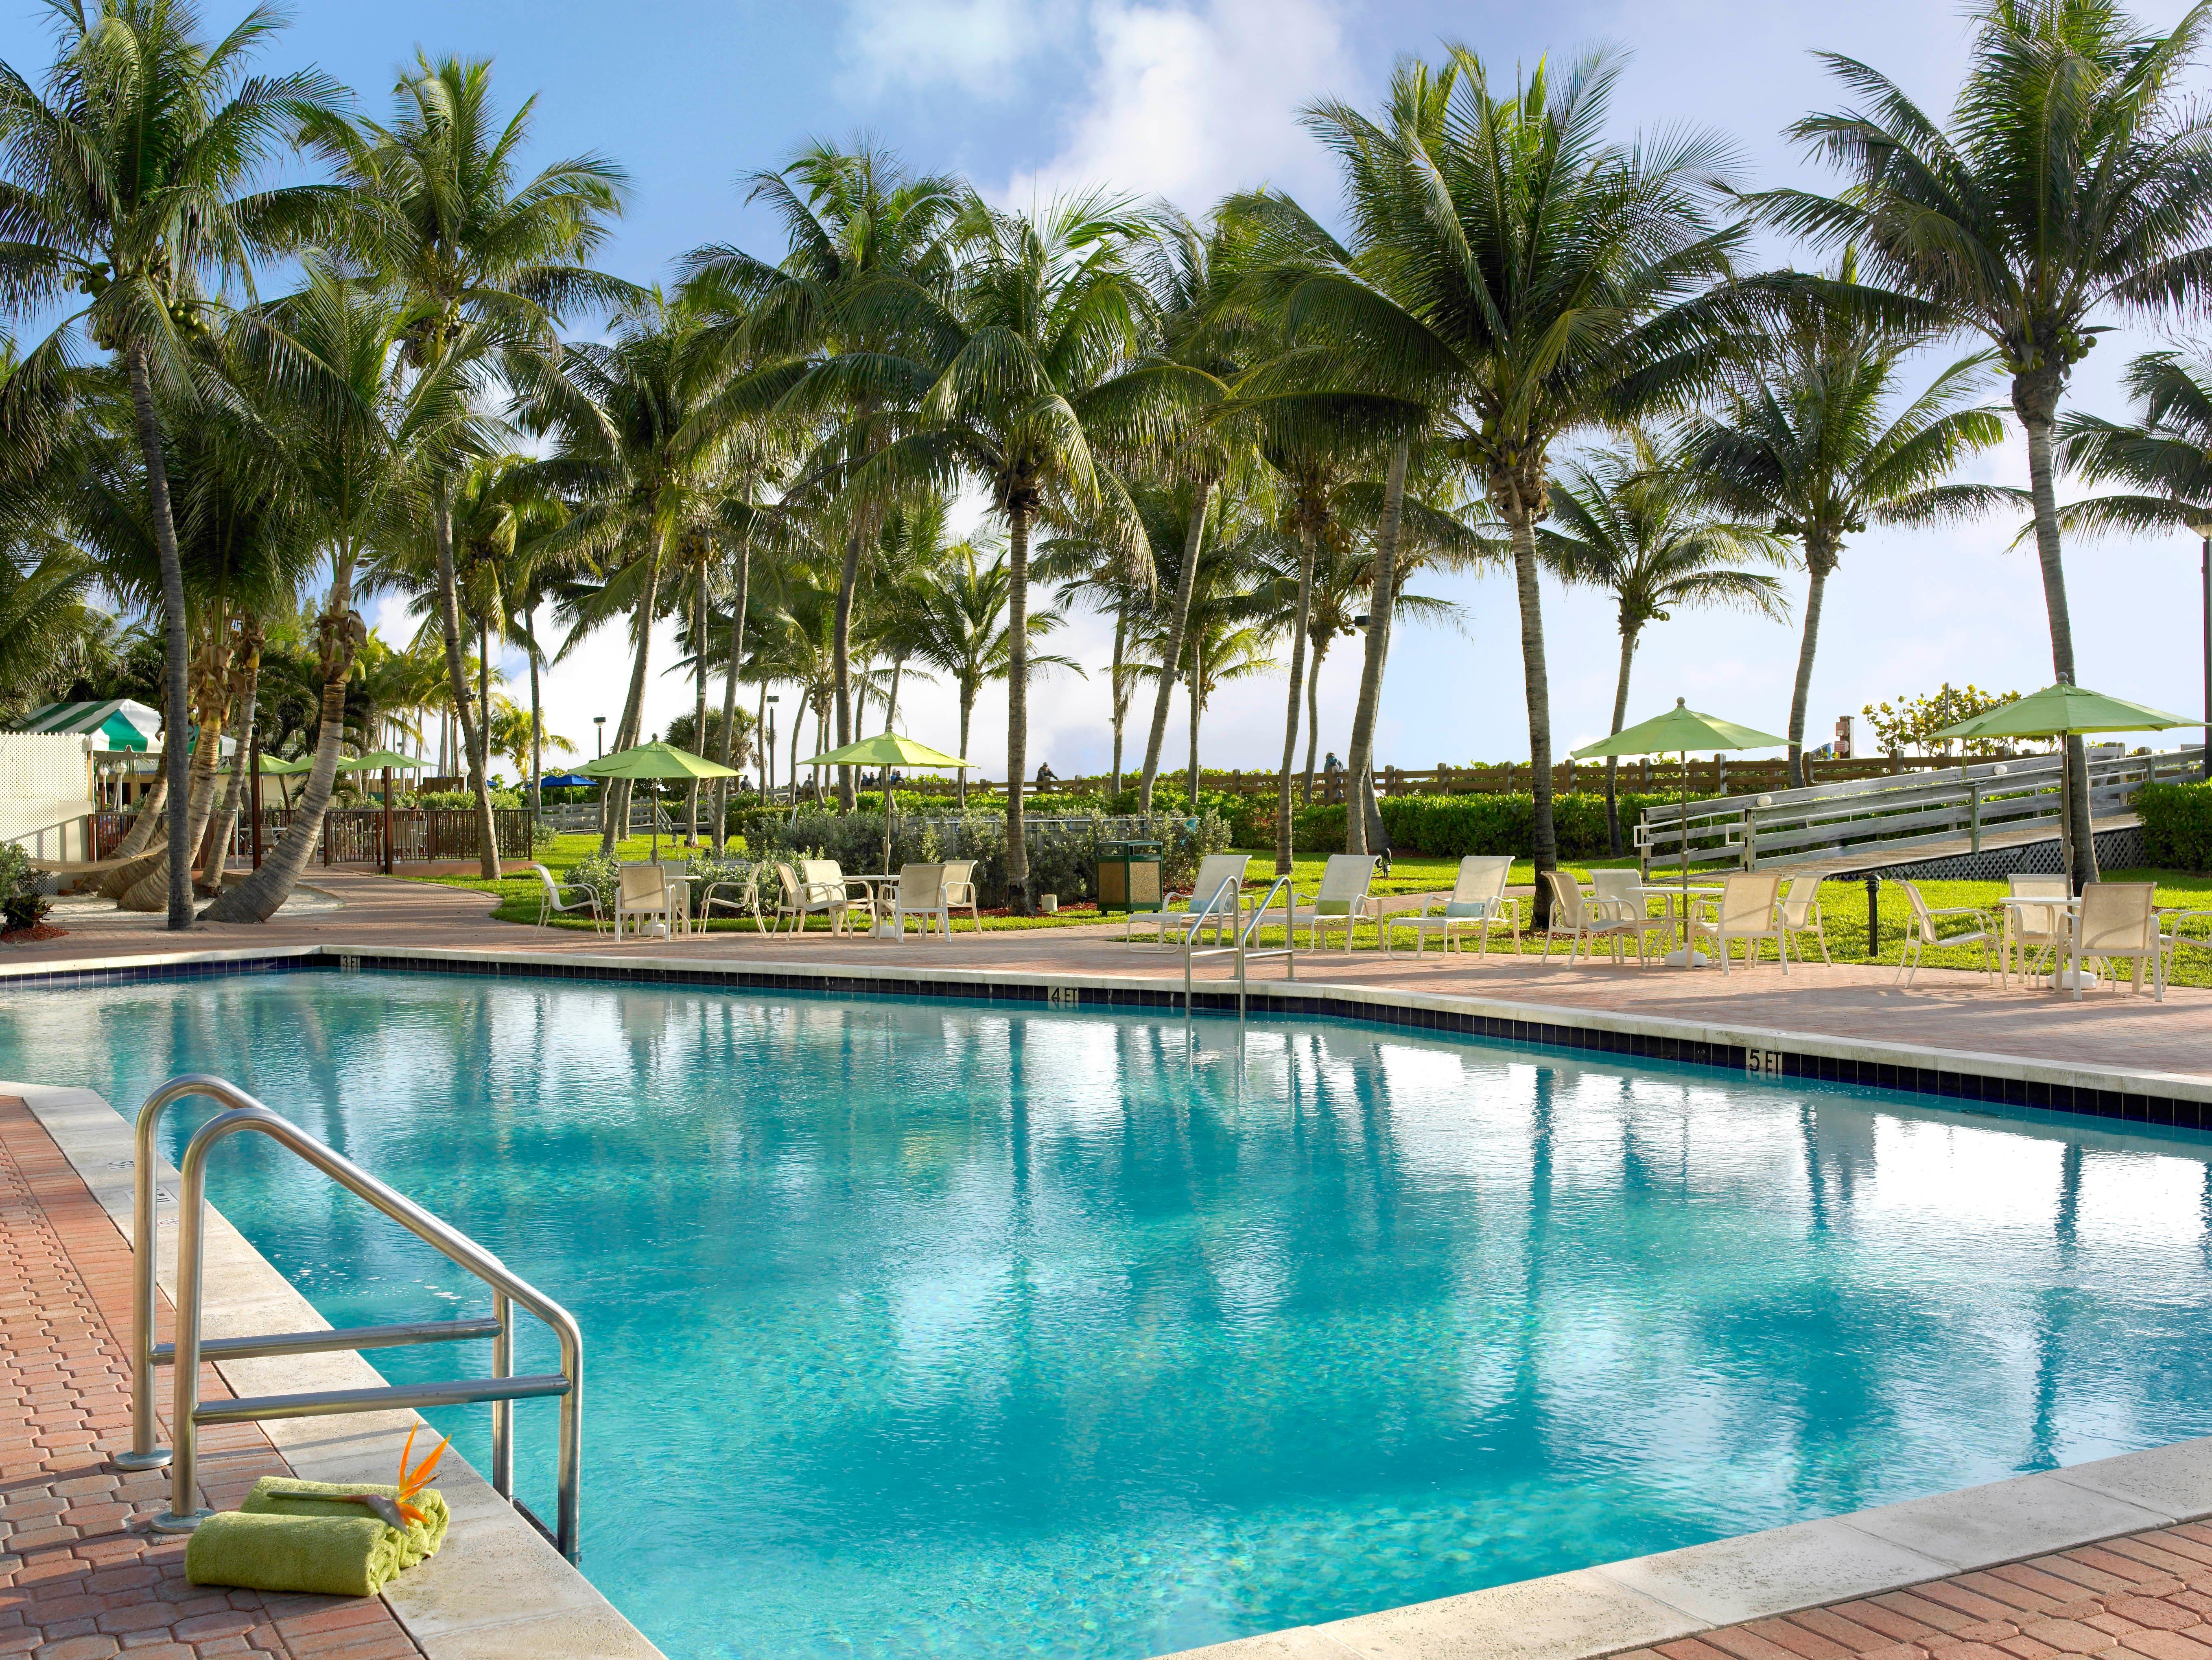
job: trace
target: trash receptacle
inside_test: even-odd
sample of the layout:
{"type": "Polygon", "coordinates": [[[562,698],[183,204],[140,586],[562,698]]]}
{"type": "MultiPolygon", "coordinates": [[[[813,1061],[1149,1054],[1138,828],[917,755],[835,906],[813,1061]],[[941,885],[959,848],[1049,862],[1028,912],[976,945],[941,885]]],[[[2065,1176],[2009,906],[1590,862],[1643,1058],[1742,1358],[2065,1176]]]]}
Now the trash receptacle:
{"type": "Polygon", "coordinates": [[[1097,875],[1098,911],[1158,911],[1163,908],[1163,890],[1161,843],[1132,841],[1107,842],[1101,845],[1097,875]]]}

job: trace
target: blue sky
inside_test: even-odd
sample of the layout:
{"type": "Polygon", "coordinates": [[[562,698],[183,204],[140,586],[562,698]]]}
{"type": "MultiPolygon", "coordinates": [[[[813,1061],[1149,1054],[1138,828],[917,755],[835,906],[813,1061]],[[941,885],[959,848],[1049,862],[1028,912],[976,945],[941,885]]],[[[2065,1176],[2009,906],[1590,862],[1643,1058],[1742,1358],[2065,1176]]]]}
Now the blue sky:
{"type": "MultiPolygon", "coordinates": [[[[1374,106],[1395,58],[1460,40],[1501,68],[1608,44],[1632,54],[1615,107],[1620,132],[1688,122],[1733,137],[1750,183],[1820,182],[1778,137],[1787,121],[1836,100],[1811,50],[1841,50],[1883,68],[1929,106],[1947,107],[1966,53],[1958,11],[1925,0],[1873,0],[1850,8],[1737,0],[1382,5],[1324,0],[828,0],[814,5],[614,6],[574,0],[322,0],[301,9],[268,61],[319,63],[380,110],[398,68],[416,49],[492,57],[509,100],[538,93],[536,161],[595,149],[629,169],[635,194],[607,264],[633,280],[657,280],[684,248],[721,239],[775,252],[775,227],[743,207],[738,177],[779,161],[807,137],[872,132],[921,167],[963,170],[988,195],[1015,204],[1076,185],[1100,185],[1201,209],[1228,191],[1267,181],[1325,210],[1334,200],[1333,175],[1296,114],[1317,95],[1374,106]]],[[[2016,526],[1995,523],[1926,533],[1872,532],[1849,546],[1831,588],[1809,727],[1824,735],[1838,714],[1949,681],[2027,690],[2051,678],[2040,589],[2031,556],[2007,550],[2016,526]]],[[[1510,581],[1492,575],[1427,582],[1465,607],[1464,629],[1401,630],[1386,687],[1380,759],[1405,766],[1527,756],[1510,581]]],[[[2180,538],[2077,545],[2068,560],[2083,682],[2185,713],[2202,707],[2196,548],[2180,538]]],[[[1786,721],[1796,629],[1721,614],[1685,613],[1651,631],[1638,659],[1632,720],[1686,696],[1692,705],[1778,732],[1786,721]]],[[[1547,586],[1556,739],[1562,751],[1605,731],[1617,661],[1613,616],[1602,600],[1547,586]]],[[[1092,681],[1048,685],[1030,748],[1065,775],[1104,766],[1106,627],[1079,617],[1055,645],[1093,667],[1092,681]]],[[[1202,747],[1209,764],[1261,767],[1279,753],[1284,684],[1279,678],[1225,689],[1207,717],[1202,747]]],[[[592,714],[618,714],[621,645],[611,634],[553,672],[552,727],[590,749],[592,714]]],[[[2151,336],[2109,336],[2077,378],[2075,404],[2118,416],[2118,372],[2151,336]]],[[[1346,642],[1323,679],[1322,742],[1344,749],[1358,668],[1346,642]]],[[[41,15],[19,5],[0,22],[0,57],[33,73],[49,56],[41,15]]],[[[902,727],[943,744],[954,731],[949,690],[919,686],[902,697],[902,727]]],[[[980,708],[972,754],[994,767],[1003,758],[1003,698],[980,708]]],[[[686,689],[658,675],[648,716],[656,725],[690,702],[686,689]]],[[[2016,442],[1976,471],[2025,483],[2024,449],[2016,442]]],[[[2170,22],[2180,4],[2139,4],[2145,21],[2170,22]]],[[[1166,755],[1185,754],[1179,704],[1166,755]]],[[[205,14],[219,26],[237,14],[217,0],[205,14]]]]}

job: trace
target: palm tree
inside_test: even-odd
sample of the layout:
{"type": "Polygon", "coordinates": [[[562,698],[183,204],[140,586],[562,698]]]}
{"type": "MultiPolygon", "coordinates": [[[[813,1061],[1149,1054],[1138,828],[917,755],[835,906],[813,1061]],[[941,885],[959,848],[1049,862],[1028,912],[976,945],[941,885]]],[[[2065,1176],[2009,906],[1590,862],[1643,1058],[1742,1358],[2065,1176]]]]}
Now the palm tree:
{"type": "Polygon", "coordinates": [[[1925,335],[1853,313],[1856,272],[1847,259],[1835,283],[1791,303],[1743,370],[1730,376],[1719,414],[1694,420],[1674,465],[1689,468],[1722,512],[1770,520],[1776,533],[1798,541],[1808,582],[1788,731],[1791,782],[1806,784],[1803,753],[1811,680],[1827,584],[1847,539],[1873,524],[1924,524],[1980,512],[2014,494],[1993,486],[1939,482],[1970,455],[2002,441],[1999,412],[1974,402],[1985,385],[1986,355],[1964,358],[1940,372],[1918,395],[1898,407],[1899,382],[1905,360],[1925,343],[1925,335]]]}
{"type": "MultiPolygon", "coordinates": [[[[1969,74],[1945,125],[1921,110],[1895,83],[1864,63],[1824,53],[1826,65],[1860,106],[1802,119],[1790,134],[1844,171],[1848,188],[1833,197],[1778,189],[1750,198],[1767,221],[1830,246],[1853,246],[1877,281],[1931,307],[1947,324],[1986,337],[2010,380],[2011,403],[2027,439],[2033,516],[2057,678],[2070,682],[2076,672],[2055,493],[2058,410],[2073,369],[2094,344],[2101,309],[2145,317],[2201,305],[2212,288],[2212,261],[2204,246],[2212,222],[2212,173],[2203,162],[2212,120],[2183,90],[2208,15],[2196,5],[2166,33],[2146,31],[2110,0],[1983,0],[1969,74]]],[[[2095,879],[2081,740],[2069,738],[2068,816],[2078,881],[2095,879]]]]}
{"type": "MultiPolygon", "coordinates": [[[[1335,101],[1315,106],[1307,119],[1340,162],[1352,243],[1341,247],[1307,216],[1278,210],[1278,221],[1305,252],[1272,280],[1300,323],[1300,337],[1332,350],[1341,384],[1395,393],[1430,410],[1427,443],[1471,470],[1510,535],[1516,583],[1535,801],[1534,837],[1540,918],[1549,908],[1540,874],[1557,864],[1551,794],[1551,726],[1535,526],[1547,513],[1551,447],[1580,429],[1629,417],[1698,384],[1700,289],[1723,275],[1743,232],[1717,226],[1711,188],[1729,160],[1719,140],[1682,131],[1625,143],[1604,137],[1617,60],[1595,53],[1555,85],[1542,65],[1509,94],[1493,94],[1486,65],[1456,46],[1440,70],[1411,62],[1395,74],[1389,110],[1378,121],[1335,101]]],[[[1350,758],[1355,770],[1368,765],[1389,615],[1383,604],[1375,612],[1350,758]]],[[[1392,590],[1398,502],[1410,460],[1402,442],[1392,455],[1373,584],[1379,600],[1392,590]]],[[[1347,814],[1352,840],[1360,839],[1360,814],[1347,814]]]]}
{"type": "MultiPolygon", "coordinates": [[[[0,247],[0,284],[19,313],[42,313],[73,292],[90,297],[26,359],[36,373],[52,374],[68,361],[68,341],[80,330],[119,360],[127,384],[160,569],[167,659],[165,704],[171,802],[185,798],[186,752],[176,737],[188,726],[186,600],[162,441],[161,400],[191,401],[196,380],[191,343],[205,333],[215,307],[208,295],[232,280],[250,281],[252,260],[295,246],[327,216],[331,194],[321,186],[252,187],[299,119],[328,111],[338,87],[313,70],[271,77],[248,73],[251,55],[282,25],[280,14],[260,7],[212,46],[201,39],[197,14],[180,0],[108,0],[94,10],[78,0],[50,0],[63,40],[42,94],[15,68],[0,63],[0,176],[4,176],[6,237],[0,247]]],[[[168,829],[167,926],[182,930],[192,923],[190,824],[173,811],[168,829]]]]}
{"type": "Polygon", "coordinates": [[[949,307],[918,283],[883,283],[882,304],[897,304],[909,321],[905,337],[935,342],[927,373],[914,361],[866,368],[867,385],[912,389],[917,423],[857,471],[847,493],[884,504],[921,489],[946,489],[964,472],[980,483],[1007,530],[1009,636],[1007,875],[1010,903],[1019,911],[1030,907],[1021,789],[1027,758],[1030,540],[1040,514],[1066,509],[1072,518],[1107,503],[1120,512],[1133,563],[1148,560],[1150,549],[1108,450],[1162,444],[1220,393],[1219,383],[1204,371],[1173,362],[1139,361],[1151,340],[1154,301],[1130,256],[1145,228],[1119,201],[1078,195],[1028,214],[1007,213],[974,201],[963,215],[959,286],[949,307]]]}
{"type": "MultiPolygon", "coordinates": [[[[624,305],[635,291],[583,264],[604,242],[620,209],[623,175],[611,162],[592,155],[557,161],[521,182],[516,163],[530,138],[534,96],[501,127],[492,108],[489,63],[447,58],[434,61],[418,53],[416,67],[398,82],[391,125],[329,116],[308,124],[307,141],[335,163],[349,191],[348,240],[370,269],[404,295],[411,310],[407,368],[487,386],[493,374],[547,402],[573,404],[574,394],[560,387],[555,324],[565,309],[580,304],[624,305]]],[[[429,499],[441,581],[439,599],[450,687],[477,800],[482,874],[495,879],[500,868],[488,786],[483,722],[472,718],[452,559],[452,484],[472,452],[458,442],[434,471],[429,499]]]]}
{"type": "Polygon", "coordinates": [[[2063,417],[2061,426],[2064,464],[2093,482],[2119,481],[2135,488],[2130,493],[2098,496],[2070,503],[2060,512],[2063,527],[2094,534],[2116,531],[2136,533],[2182,528],[2197,535],[2212,514],[2212,362],[2167,350],[2140,355],[2130,366],[2124,386],[2138,409],[2136,421],[2127,425],[2078,411],[2063,417]]]}
{"type": "MultiPolygon", "coordinates": [[[[788,251],[781,264],[770,266],[731,245],[703,246],[685,257],[685,292],[697,305],[722,315],[714,337],[730,362],[747,364],[705,418],[716,423],[763,407],[765,393],[781,393],[786,406],[823,419],[818,443],[800,471],[818,489],[835,494],[890,440],[916,386],[888,386],[855,367],[884,362],[911,349],[903,336],[914,316],[906,307],[879,306],[885,284],[913,285],[943,300],[955,265],[948,237],[965,200],[963,188],[951,175],[915,175],[891,152],[864,142],[849,149],[811,143],[782,169],[752,175],[747,202],[765,202],[784,225],[788,251]]],[[[878,505],[848,513],[831,644],[836,744],[854,739],[851,666],[854,605],[878,505]]],[[[848,811],[854,803],[852,769],[840,769],[841,802],[848,811]]]]}
{"type": "MultiPolygon", "coordinates": [[[[985,684],[1011,677],[1013,658],[1011,629],[1007,620],[1011,583],[1007,557],[994,550],[988,562],[971,541],[951,547],[948,569],[929,579],[908,579],[908,647],[915,660],[945,672],[953,680],[958,701],[958,753],[965,756],[975,703],[985,684]]],[[[1055,611],[1030,613],[1025,622],[1031,639],[1042,639],[1064,621],[1055,611]]],[[[1063,667],[1083,672],[1073,660],[1060,655],[1031,654],[1030,666],[1063,667]]],[[[960,772],[956,786],[957,804],[966,806],[966,772],[960,772]]]]}
{"type": "MultiPolygon", "coordinates": [[[[1621,653],[1610,733],[1620,733],[1626,722],[1632,660],[1643,629],[1686,605],[1711,605],[1742,610],[1772,621],[1786,620],[1787,606],[1777,579],[1768,574],[1730,566],[1729,561],[1781,562],[1779,538],[1760,526],[1723,519],[1700,502],[1694,472],[1677,450],[1638,430],[1628,444],[1571,467],[1551,482],[1550,502],[1555,526],[1539,533],[1546,563],[1564,581],[1605,589],[1616,601],[1621,653]]],[[[1617,800],[1617,757],[1608,757],[1605,774],[1608,835],[1612,857],[1623,854],[1617,800]]]]}

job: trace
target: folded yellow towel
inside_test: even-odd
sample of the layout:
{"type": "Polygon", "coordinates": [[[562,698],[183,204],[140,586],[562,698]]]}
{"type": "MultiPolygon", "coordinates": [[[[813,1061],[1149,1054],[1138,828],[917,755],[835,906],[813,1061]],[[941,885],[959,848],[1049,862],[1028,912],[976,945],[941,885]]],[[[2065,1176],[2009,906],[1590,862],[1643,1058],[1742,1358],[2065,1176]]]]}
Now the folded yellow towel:
{"type": "Polygon", "coordinates": [[[219,1513],[204,1519],[191,1534],[185,1556],[186,1578],[192,1584],[230,1586],[277,1592],[373,1596],[402,1570],[404,1543],[401,1535],[372,1515],[311,1517],[237,1511],[219,1513]]]}
{"type": "MultiPolygon", "coordinates": [[[[337,1500],[334,1495],[366,1493],[396,1500],[401,1490],[396,1486],[374,1483],[328,1483],[263,1475],[257,1481],[240,1507],[244,1513],[338,1518],[374,1516],[366,1505],[337,1500]]],[[[417,1490],[408,1502],[424,1514],[424,1522],[407,1523],[402,1537],[402,1567],[410,1567],[437,1551],[447,1530],[450,1515],[443,1495],[432,1487],[417,1490]]]]}

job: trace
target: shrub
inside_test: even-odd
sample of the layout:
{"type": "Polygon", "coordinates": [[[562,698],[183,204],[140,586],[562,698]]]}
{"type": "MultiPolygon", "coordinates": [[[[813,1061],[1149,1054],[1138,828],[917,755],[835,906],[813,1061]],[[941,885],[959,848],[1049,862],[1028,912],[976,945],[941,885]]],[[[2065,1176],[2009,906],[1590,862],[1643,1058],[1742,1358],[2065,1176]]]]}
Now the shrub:
{"type": "Polygon", "coordinates": [[[40,889],[40,875],[32,868],[28,854],[19,844],[0,842],[0,933],[36,927],[52,909],[52,902],[40,889]]]}
{"type": "MultiPolygon", "coordinates": [[[[1454,859],[1472,854],[1533,855],[1534,797],[1525,792],[1509,794],[1419,795],[1383,798],[1379,806],[1394,848],[1454,859]]],[[[1554,824],[1559,856],[1571,858],[1603,858],[1610,854],[1603,794],[1577,792],[1553,797],[1554,824]]],[[[1680,798],[1622,792],[1617,796],[1625,853],[1631,848],[1632,829],[1645,807],[1680,798]]],[[[1338,809],[1335,848],[1342,846],[1342,808],[1338,809]]]]}
{"type": "Polygon", "coordinates": [[[2152,866],[2202,873],[2212,870],[2212,785],[2146,782],[2136,792],[2131,803],[2141,821],[2148,860],[2152,866]]]}
{"type": "Polygon", "coordinates": [[[611,915],[613,904],[619,888],[619,864],[613,854],[605,851],[595,850],[571,866],[565,879],[570,885],[589,888],[598,898],[602,915],[611,915]]]}

